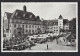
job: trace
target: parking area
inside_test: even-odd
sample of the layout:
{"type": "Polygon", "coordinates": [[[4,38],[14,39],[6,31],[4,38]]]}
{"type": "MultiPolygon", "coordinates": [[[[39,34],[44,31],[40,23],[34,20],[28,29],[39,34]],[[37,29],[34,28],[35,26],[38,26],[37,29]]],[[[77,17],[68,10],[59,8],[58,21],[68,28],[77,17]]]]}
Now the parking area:
{"type": "Polygon", "coordinates": [[[76,47],[68,46],[66,45],[68,44],[65,38],[65,42],[64,40],[65,36],[69,34],[57,35],[52,34],[54,33],[47,33],[49,34],[45,34],[31,35],[27,35],[26,37],[20,36],[13,37],[13,38],[8,41],[4,42],[4,50],[11,50],[9,51],[14,50],[25,50],[23,51],[28,50],[47,50],[45,49],[52,50],[57,50],[58,48],[58,50],[62,48],[65,48],[63,50],[67,49],[68,50],[67,48],[69,48],[73,50],[77,48],[76,47]],[[65,44],[65,45],[64,46],[64,44],[65,44]]]}
{"type": "Polygon", "coordinates": [[[27,49],[23,50],[21,50],[26,52],[27,50],[30,51],[35,51],[33,50],[38,51],[45,51],[49,50],[54,51],[61,51],[59,50],[63,51],[72,50],[76,50],[76,47],[68,46],[62,45],[59,43],[58,45],[55,38],[52,42],[47,42],[42,44],[38,44],[35,46],[31,47],[31,50],[27,49]],[[48,45],[48,50],[47,47],[47,43],[48,45]]]}

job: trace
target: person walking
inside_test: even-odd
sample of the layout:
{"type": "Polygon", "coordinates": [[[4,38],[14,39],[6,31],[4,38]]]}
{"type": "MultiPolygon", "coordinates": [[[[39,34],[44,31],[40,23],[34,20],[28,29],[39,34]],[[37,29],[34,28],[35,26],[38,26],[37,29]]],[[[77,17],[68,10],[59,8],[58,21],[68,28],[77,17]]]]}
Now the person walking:
{"type": "Polygon", "coordinates": [[[58,38],[60,37],[57,37],[56,39],[57,45],[58,43],[58,38]]]}
{"type": "Polygon", "coordinates": [[[48,49],[48,43],[47,45],[47,51],[48,49]]]}
{"type": "Polygon", "coordinates": [[[31,50],[31,46],[29,46],[29,50],[31,50]]]}
{"type": "Polygon", "coordinates": [[[31,50],[31,46],[29,41],[28,46],[29,44],[29,50],[31,50]]]}
{"type": "Polygon", "coordinates": [[[58,45],[58,39],[56,39],[57,43],[58,45]]]}

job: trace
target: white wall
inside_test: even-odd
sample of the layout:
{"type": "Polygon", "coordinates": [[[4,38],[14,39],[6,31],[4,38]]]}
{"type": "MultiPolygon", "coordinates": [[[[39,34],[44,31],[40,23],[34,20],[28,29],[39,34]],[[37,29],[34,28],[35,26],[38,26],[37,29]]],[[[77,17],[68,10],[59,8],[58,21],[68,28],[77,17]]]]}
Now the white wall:
{"type": "Polygon", "coordinates": [[[53,33],[59,34],[59,30],[58,25],[53,25],[53,33]]]}
{"type": "MultiPolygon", "coordinates": [[[[11,32],[10,35],[14,34],[14,29],[16,29],[16,33],[17,33],[17,29],[19,24],[20,24],[20,27],[23,28],[22,25],[24,25],[24,34],[29,34],[29,29],[30,30],[32,31],[30,33],[33,34],[32,30],[34,30],[34,33],[38,33],[37,32],[38,25],[41,30],[43,34],[45,31],[44,29],[46,28],[43,29],[43,25],[41,24],[36,25],[38,24],[30,24],[30,22],[32,23],[36,23],[32,21],[33,22],[30,21],[31,22],[28,21],[29,22],[24,24],[24,20],[20,21],[20,20],[18,21],[23,23],[15,23],[17,21],[15,19],[13,24],[12,22],[11,24],[10,22],[11,27],[10,28],[11,32]],[[14,27],[14,24],[17,24],[16,25],[16,27],[14,27]],[[31,26],[31,28],[28,27],[31,26]],[[27,24],[27,28],[26,27],[27,24]],[[34,27],[33,28],[33,26],[34,26],[34,27]],[[35,28],[35,26],[36,26],[36,27],[35,28]],[[27,30],[27,33],[26,31],[27,30]]],[[[25,20],[25,22],[26,22],[26,21],[25,20]]],[[[37,23],[38,23],[38,22],[37,21],[37,23]]]]}
{"type": "Polygon", "coordinates": [[[58,24],[59,28],[63,29],[63,19],[58,19],[58,24]]]}

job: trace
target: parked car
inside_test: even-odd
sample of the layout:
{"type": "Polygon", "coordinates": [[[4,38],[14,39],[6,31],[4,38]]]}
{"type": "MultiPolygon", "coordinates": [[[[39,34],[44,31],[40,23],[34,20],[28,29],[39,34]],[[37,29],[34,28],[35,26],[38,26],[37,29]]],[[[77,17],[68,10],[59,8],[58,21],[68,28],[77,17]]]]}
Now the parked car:
{"type": "Polygon", "coordinates": [[[26,45],[25,44],[21,44],[17,47],[19,47],[19,50],[23,50],[26,49],[26,45]]]}
{"type": "Polygon", "coordinates": [[[20,50],[19,45],[12,45],[15,47],[12,49],[17,50],[19,50],[19,48],[20,50]]]}
{"type": "Polygon", "coordinates": [[[11,50],[12,49],[11,46],[6,46],[7,51],[8,50],[11,50]]]}
{"type": "Polygon", "coordinates": [[[3,50],[7,50],[7,48],[3,48],[3,50]]]}
{"type": "Polygon", "coordinates": [[[18,50],[23,50],[29,47],[29,42],[24,42],[19,44],[13,45],[13,48],[11,49],[18,50]]]}
{"type": "Polygon", "coordinates": [[[41,44],[46,42],[46,39],[42,39],[37,42],[41,44]]]}
{"type": "Polygon", "coordinates": [[[30,45],[30,46],[34,46],[35,44],[33,41],[29,41],[30,45]]]}

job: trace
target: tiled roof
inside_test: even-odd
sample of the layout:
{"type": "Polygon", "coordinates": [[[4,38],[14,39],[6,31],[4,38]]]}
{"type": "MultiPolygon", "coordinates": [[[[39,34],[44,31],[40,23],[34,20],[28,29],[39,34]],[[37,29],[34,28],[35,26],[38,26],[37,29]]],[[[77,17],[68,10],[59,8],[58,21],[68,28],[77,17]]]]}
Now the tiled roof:
{"type": "Polygon", "coordinates": [[[12,13],[6,12],[5,12],[7,16],[8,19],[10,19],[12,15],[12,13]]]}
{"type": "MultiPolygon", "coordinates": [[[[32,21],[40,21],[40,18],[37,18],[37,16],[34,15],[32,12],[25,12],[21,10],[18,10],[18,9],[13,12],[13,13],[6,13],[8,17],[9,20],[11,18],[12,19],[32,20],[32,21]]],[[[38,17],[40,17],[38,16],[38,17]]]]}
{"type": "Polygon", "coordinates": [[[69,37],[67,37],[68,40],[72,39],[76,39],[76,37],[71,34],[69,37]]]}
{"type": "Polygon", "coordinates": [[[58,20],[44,20],[43,23],[44,21],[45,25],[58,25],[58,20]]]}
{"type": "Polygon", "coordinates": [[[60,15],[58,19],[63,19],[62,15],[60,15]]]}

